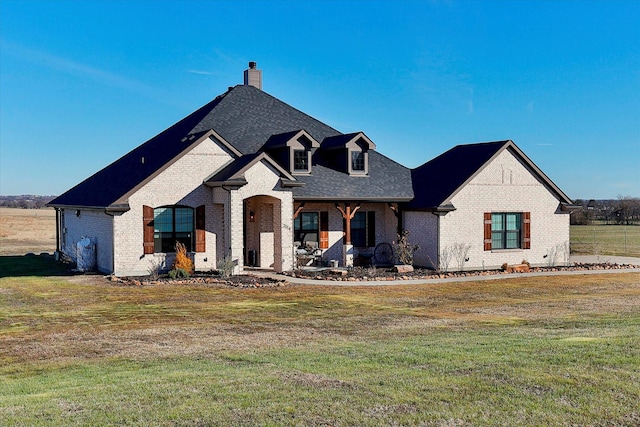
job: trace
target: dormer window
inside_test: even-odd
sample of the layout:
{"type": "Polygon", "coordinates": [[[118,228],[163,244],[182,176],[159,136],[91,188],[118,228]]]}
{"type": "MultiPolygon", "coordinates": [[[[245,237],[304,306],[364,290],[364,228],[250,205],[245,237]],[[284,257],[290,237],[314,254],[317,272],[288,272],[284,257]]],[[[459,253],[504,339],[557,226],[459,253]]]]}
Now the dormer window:
{"type": "Polygon", "coordinates": [[[321,145],[305,130],[298,130],[280,134],[272,135],[262,147],[266,152],[290,173],[296,175],[307,175],[311,173],[312,159],[313,152],[321,145]]]}
{"type": "Polygon", "coordinates": [[[303,149],[294,149],[293,152],[293,160],[294,168],[293,172],[309,173],[309,163],[310,151],[303,149]]]}
{"type": "Polygon", "coordinates": [[[351,151],[351,172],[365,172],[365,152],[361,151],[351,151]]]}
{"type": "Polygon", "coordinates": [[[321,146],[322,150],[326,152],[335,152],[331,156],[334,160],[335,167],[339,170],[343,171],[352,176],[359,176],[363,177],[369,175],[369,152],[376,149],[375,144],[362,132],[339,135],[325,138],[321,146]]]}

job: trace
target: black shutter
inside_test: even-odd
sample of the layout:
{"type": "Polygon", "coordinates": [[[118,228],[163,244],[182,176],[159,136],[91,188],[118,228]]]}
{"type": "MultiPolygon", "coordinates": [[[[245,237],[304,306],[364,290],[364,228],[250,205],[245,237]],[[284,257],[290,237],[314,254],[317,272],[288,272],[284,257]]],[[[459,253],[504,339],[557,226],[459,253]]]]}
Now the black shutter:
{"type": "Polygon", "coordinates": [[[375,211],[368,211],[367,214],[367,247],[375,247],[376,244],[375,239],[376,234],[375,225],[375,211]]]}

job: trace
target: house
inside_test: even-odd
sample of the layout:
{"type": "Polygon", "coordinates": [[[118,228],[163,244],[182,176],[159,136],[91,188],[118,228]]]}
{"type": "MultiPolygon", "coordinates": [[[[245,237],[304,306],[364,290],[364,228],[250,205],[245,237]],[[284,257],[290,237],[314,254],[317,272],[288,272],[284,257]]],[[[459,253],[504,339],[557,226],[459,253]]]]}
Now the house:
{"type": "Polygon", "coordinates": [[[412,242],[420,246],[414,257],[415,264],[436,268],[454,270],[473,269],[495,269],[504,264],[517,264],[525,261],[537,265],[555,265],[568,263],[569,249],[569,215],[574,209],[571,200],[511,141],[494,142],[456,146],[432,160],[412,170],[412,181],[415,197],[403,207],[405,229],[409,231],[412,242]]]}
{"type": "Polygon", "coordinates": [[[464,268],[495,268],[506,262],[544,263],[551,251],[569,244],[569,198],[540,171],[512,141],[459,146],[412,171],[378,152],[375,144],[363,131],[344,134],[262,91],[262,73],[252,61],[244,74],[244,84],[230,87],[226,92],[50,202],[57,212],[57,251],[75,259],[77,242],[85,236],[94,240],[97,270],[118,275],[147,275],[152,265],[171,266],[176,242],[185,243],[198,271],[215,269],[223,258],[232,259],[236,273],[251,265],[283,272],[310,261],[350,266],[359,263],[393,263],[392,245],[401,229],[410,230],[410,240],[421,245],[415,256],[416,264],[434,267],[442,266],[442,255],[448,256],[450,246],[460,242],[470,246],[464,268]]]}

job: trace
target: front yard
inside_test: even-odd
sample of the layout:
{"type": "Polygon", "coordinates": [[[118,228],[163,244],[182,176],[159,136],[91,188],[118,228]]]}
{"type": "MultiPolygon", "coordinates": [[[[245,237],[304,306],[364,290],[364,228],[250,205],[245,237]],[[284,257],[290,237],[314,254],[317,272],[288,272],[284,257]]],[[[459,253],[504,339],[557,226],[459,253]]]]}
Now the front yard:
{"type": "MultiPolygon", "coordinates": [[[[638,425],[640,421],[640,342],[640,273],[532,278],[517,277],[495,281],[380,287],[281,286],[264,289],[243,289],[212,285],[170,285],[124,286],[97,276],[34,276],[15,274],[0,281],[0,425],[432,425],[436,426],[497,425],[638,425]]],[[[51,271],[34,265],[32,271],[51,271]]]]}

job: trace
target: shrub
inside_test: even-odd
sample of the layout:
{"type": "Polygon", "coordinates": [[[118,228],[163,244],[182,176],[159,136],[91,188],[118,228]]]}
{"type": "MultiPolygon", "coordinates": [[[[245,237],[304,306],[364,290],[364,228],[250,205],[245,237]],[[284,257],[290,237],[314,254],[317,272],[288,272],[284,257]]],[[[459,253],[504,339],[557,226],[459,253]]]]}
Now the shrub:
{"type": "Polygon", "coordinates": [[[235,263],[230,255],[228,255],[223,258],[218,260],[217,263],[218,270],[220,274],[223,278],[227,278],[232,275],[235,267],[235,263]]]}
{"type": "Polygon", "coordinates": [[[174,261],[172,266],[172,270],[176,270],[181,269],[185,270],[189,275],[193,274],[194,270],[194,264],[190,257],[187,255],[187,251],[185,245],[177,241],[175,248],[176,252],[176,257],[174,261]]]}
{"type": "Polygon", "coordinates": [[[394,243],[394,249],[397,255],[398,259],[401,264],[409,265],[413,265],[414,253],[421,248],[417,245],[411,245],[408,240],[409,231],[405,230],[398,236],[397,242],[394,243]]]}
{"type": "Polygon", "coordinates": [[[156,280],[158,279],[163,266],[163,260],[162,260],[154,258],[149,260],[150,264],[148,268],[149,276],[150,280],[156,280]]]}
{"type": "Polygon", "coordinates": [[[171,279],[182,278],[188,278],[190,275],[185,269],[181,268],[176,268],[178,269],[174,269],[170,270],[168,274],[171,279]]]}

